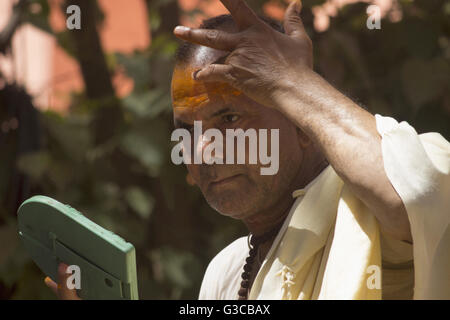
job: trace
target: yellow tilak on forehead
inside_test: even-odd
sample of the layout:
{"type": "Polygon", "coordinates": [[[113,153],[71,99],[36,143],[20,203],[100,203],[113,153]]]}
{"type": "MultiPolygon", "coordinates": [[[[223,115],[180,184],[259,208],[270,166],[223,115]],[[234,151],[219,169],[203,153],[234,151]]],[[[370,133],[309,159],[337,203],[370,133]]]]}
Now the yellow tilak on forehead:
{"type": "Polygon", "coordinates": [[[181,109],[188,109],[192,110],[199,108],[207,102],[211,100],[213,96],[226,96],[231,95],[236,96],[243,93],[225,83],[212,83],[206,84],[201,81],[194,80],[192,75],[198,68],[196,69],[192,67],[176,67],[173,74],[172,83],[172,95],[174,111],[181,109]]]}

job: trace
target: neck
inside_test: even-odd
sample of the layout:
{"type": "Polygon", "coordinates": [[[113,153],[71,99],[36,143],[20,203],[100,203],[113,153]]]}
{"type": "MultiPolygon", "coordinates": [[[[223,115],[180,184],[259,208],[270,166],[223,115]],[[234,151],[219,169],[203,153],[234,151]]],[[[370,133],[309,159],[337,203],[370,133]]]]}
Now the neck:
{"type": "Polygon", "coordinates": [[[287,193],[274,205],[263,212],[259,212],[251,217],[248,218],[243,221],[246,225],[249,231],[256,236],[259,236],[269,232],[281,225],[288,215],[295,200],[292,196],[293,191],[303,188],[321,173],[323,169],[327,167],[328,163],[323,155],[319,152],[316,152],[310,157],[305,156],[304,160],[296,176],[287,193]]]}

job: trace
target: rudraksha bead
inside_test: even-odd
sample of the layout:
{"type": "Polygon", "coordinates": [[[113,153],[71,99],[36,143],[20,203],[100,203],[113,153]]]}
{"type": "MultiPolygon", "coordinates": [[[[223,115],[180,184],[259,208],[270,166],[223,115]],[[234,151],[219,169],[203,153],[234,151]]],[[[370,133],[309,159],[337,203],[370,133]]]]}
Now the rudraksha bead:
{"type": "Polygon", "coordinates": [[[249,284],[250,284],[249,280],[243,280],[241,283],[241,288],[249,289],[247,288],[249,288],[249,284]]]}

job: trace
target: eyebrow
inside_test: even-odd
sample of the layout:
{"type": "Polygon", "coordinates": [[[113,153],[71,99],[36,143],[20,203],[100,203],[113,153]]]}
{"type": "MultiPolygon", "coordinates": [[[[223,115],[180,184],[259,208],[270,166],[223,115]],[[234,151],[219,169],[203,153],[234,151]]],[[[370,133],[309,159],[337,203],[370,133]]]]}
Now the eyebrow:
{"type": "MultiPolygon", "coordinates": [[[[208,116],[208,120],[209,119],[219,116],[228,112],[233,111],[232,108],[228,107],[225,107],[215,112],[208,116]]],[[[175,119],[174,122],[175,127],[178,128],[184,128],[189,130],[189,129],[193,127],[193,124],[190,124],[178,119],[175,119]]]]}
{"type": "Polygon", "coordinates": [[[188,130],[192,128],[194,126],[191,124],[189,124],[180,120],[176,119],[175,118],[174,124],[175,128],[183,128],[188,130]]]}
{"type": "Polygon", "coordinates": [[[223,108],[215,112],[208,117],[210,119],[214,117],[216,117],[231,111],[233,110],[229,107],[224,107],[226,108],[223,108]]]}

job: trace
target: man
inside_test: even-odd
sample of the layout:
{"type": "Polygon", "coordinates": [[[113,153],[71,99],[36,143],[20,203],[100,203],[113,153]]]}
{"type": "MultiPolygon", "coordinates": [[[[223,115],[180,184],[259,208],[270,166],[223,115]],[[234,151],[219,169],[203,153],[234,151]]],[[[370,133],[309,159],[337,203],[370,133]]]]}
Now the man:
{"type": "MultiPolygon", "coordinates": [[[[200,299],[405,299],[450,298],[450,231],[449,227],[450,159],[450,145],[441,135],[434,133],[419,135],[406,123],[397,123],[394,119],[370,114],[335,89],[312,70],[312,44],[304,29],[300,18],[301,2],[291,2],[286,12],[283,26],[259,17],[241,0],[221,0],[232,15],[209,19],[198,30],[178,26],[173,33],[186,42],[179,51],[172,82],[175,127],[191,130],[195,121],[202,121],[203,130],[214,128],[224,132],[228,129],[279,129],[279,171],[274,175],[261,175],[262,163],[246,164],[187,164],[189,180],[200,188],[208,203],[220,213],[244,221],[252,237],[238,239],[223,250],[211,261],[205,274],[200,293],[200,299]]],[[[206,149],[211,142],[204,134],[191,144],[194,153],[206,149]]],[[[72,293],[59,289],[60,295],[70,298],[72,293]]]]}
{"type": "MultiPolygon", "coordinates": [[[[411,298],[413,294],[415,264],[415,298],[450,297],[450,281],[443,285],[435,277],[448,280],[450,241],[448,200],[444,195],[449,193],[450,144],[441,136],[434,133],[432,139],[419,138],[413,129],[404,123],[399,125],[391,118],[375,117],[344,96],[312,70],[312,45],[300,19],[301,2],[294,2],[287,8],[284,21],[284,35],[280,30],[259,18],[242,0],[222,0],[233,17],[207,21],[200,29],[176,27],[175,36],[200,46],[185,45],[191,50],[182,47],[173,76],[172,91],[175,125],[190,128],[195,120],[202,120],[203,128],[218,128],[223,131],[229,128],[280,128],[279,172],[273,176],[261,176],[259,166],[187,164],[191,179],[200,188],[209,204],[221,213],[244,221],[253,237],[264,237],[257,249],[254,258],[245,261],[249,251],[246,238],[238,239],[215,257],[206,271],[200,294],[201,299],[234,299],[238,298],[299,299],[334,298],[342,299],[377,298],[411,298]],[[383,270],[382,290],[368,279],[378,266],[383,270]],[[440,149],[436,158],[432,148],[440,149]],[[218,87],[225,82],[231,88],[218,87]],[[293,193],[301,196],[294,202],[293,193]],[[442,252],[446,257],[437,258],[442,252]],[[280,231],[276,229],[284,221],[280,231]]],[[[209,142],[201,137],[193,148],[206,148],[209,142]]]]}

